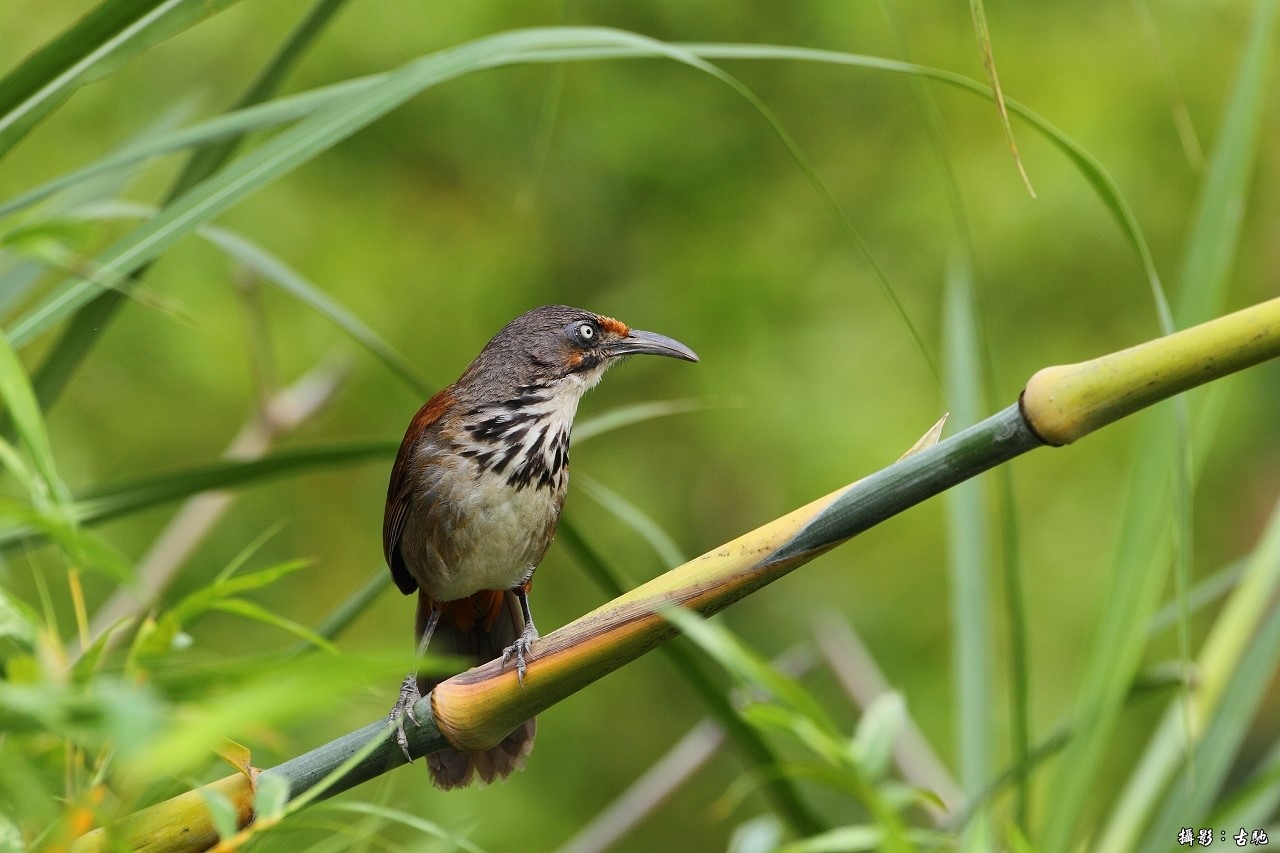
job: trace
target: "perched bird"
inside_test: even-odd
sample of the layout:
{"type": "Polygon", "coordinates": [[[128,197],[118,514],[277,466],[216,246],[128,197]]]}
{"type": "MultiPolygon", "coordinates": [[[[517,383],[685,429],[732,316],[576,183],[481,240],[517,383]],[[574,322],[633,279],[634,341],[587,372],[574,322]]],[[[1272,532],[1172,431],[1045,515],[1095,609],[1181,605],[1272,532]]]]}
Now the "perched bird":
{"type": "MultiPolygon", "coordinates": [[[[631,329],[620,321],[568,306],[543,306],[519,316],[495,335],[457,381],[428,400],[410,422],[391,473],[383,526],[384,555],[396,585],[406,595],[417,593],[416,637],[420,656],[435,635],[439,651],[480,664],[499,657],[511,662],[523,682],[531,641],[537,637],[527,598],[532,574],[552,542],[567,491],[569,435],[579,400],[615,361],[632,354],[662,355],[697,362],[697,355],[685,345],[659,334],[631,329]]],[[[447,750],[430,754],[428,763],[434,784],[445,790],[469,784],[476,775],[487,783],[522,766],[532,747],[536,722],[530,719],[487,752],[469,753],[447,750]]],[[[441,679],[410,672],[391,716],[397,727],[397,740],[408,758],[404,716],[416,723],[411,706],[441,679]]]]}

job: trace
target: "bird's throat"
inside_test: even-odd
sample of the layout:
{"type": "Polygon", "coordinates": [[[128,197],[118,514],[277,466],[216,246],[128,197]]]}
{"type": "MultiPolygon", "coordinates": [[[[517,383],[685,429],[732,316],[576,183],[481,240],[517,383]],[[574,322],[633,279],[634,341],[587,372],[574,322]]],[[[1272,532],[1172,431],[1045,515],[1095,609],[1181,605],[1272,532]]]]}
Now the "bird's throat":
{"type": "Polygon", "coordinates": [[[583,393],[600,378],[596,376],[568,377],[546,385],[522,386],[514,397],[474,408],[460,437],[459,456],[472,461],[474,478],[502,477],[508,487],[518,491],[528,488],[561,492],[567,487],[569,437],[579,401],[583,393]]]}

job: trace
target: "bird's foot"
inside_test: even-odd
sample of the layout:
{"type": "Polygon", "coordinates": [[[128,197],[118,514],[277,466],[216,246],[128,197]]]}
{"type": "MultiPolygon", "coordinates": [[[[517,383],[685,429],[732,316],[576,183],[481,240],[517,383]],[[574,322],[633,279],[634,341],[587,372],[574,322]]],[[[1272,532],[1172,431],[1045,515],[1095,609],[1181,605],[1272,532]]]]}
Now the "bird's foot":
{"type": "Polygon", "coordinates": [[[407,735],[405,731],[405,719],[411,720],[415,727],[422,725],[414,713],[414,706],[421,697],[416,673],[410,673],[405,678],[401,686],[399,696],[388,717],[388,722],[395,725],[395,739],[409,763],[413,763],[414,759],[410,753],[407,735]]]}
{"type": "Polygon", "coordinates": [[[514,658],[519,685],[523,688],[524,684],[524,678],[527,667],[526,660],[532,658],[531,643],[538,638],[539,634],[532,623],[527,622],[520,636],[509,646],[503,651],[502,662],[504,667],[508,660],[514,658]]]}

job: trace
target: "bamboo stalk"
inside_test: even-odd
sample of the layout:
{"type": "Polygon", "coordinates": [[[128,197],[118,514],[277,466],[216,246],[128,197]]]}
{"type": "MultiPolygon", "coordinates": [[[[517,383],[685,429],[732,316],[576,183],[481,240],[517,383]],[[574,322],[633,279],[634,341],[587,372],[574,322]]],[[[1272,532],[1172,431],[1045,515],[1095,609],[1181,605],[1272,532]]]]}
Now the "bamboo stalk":
{"type": "Polygon", "coordinates": [[[1066,445],[1099,428],[1182,391],[1280,355],[1280,297],[1166,336],[1086,362],[1045,368],[1031,377],[1021,398],[1022,410],[1033,430],[1050,445],[1066,445]]]}
{"type": "MultiPolygon", "coordinates": [[[[523,687],[512,668],[498,659],[442,682],[414,708],[423,725],[407,729],[410,752],[415,758],[448,745],[463,749],[487,749],[525,720],[656,647],[677,632],[662,612],[677,605],[711,615],[853,536],[969,478],[1045,443],[1066,443],[1176,393],[1280,355],[1280,298],[1196,327],[1092,361],[1042,370],[1031,379],[1019,402],[956,435],[790,513],[634,589],[534,643],[523,687]]],[[[315,798],[333,796],[405,762],[381,720],[263,773],[282,778],[294,799],[321,783],[326,787],[315,798]]],[[[167,831],[166,810],[189,794],[140,812],[167,831]]],[[[186,842],[167,848],[175,851],[206,849],[186,842]]],[[[189,809],[174,812],[189,821],[189,809]]],[[[136,815],[121,822],[130,827],[136,815]]]]}
{"type": "Polygon", "coordinates": [[[71,847],[71,853],[93,853],[125,848],[136,853],[163,853],[207,850],[220,841],[205,800],[205,791],[212,791],[228,800],[234,808],[238,827],[246,826],[253,820],[254,782],[243,773],[236,773],[201,787],[184,793],[123,818],[111,826],[109,833],[100,828],[79,837],[71,847]]]}

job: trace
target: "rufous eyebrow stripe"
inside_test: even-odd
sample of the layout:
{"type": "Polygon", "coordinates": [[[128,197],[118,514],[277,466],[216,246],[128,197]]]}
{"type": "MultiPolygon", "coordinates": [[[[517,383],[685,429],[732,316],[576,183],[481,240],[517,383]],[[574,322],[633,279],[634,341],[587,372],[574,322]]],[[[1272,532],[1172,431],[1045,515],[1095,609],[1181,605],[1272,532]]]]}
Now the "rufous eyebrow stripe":
{"type": "Polygon", "coordinates": [[[599,322],[602,328],[620,337],[625,337],[629,332],[629,327],[624,323],[614,318],[600,315],[599,322]]]}

